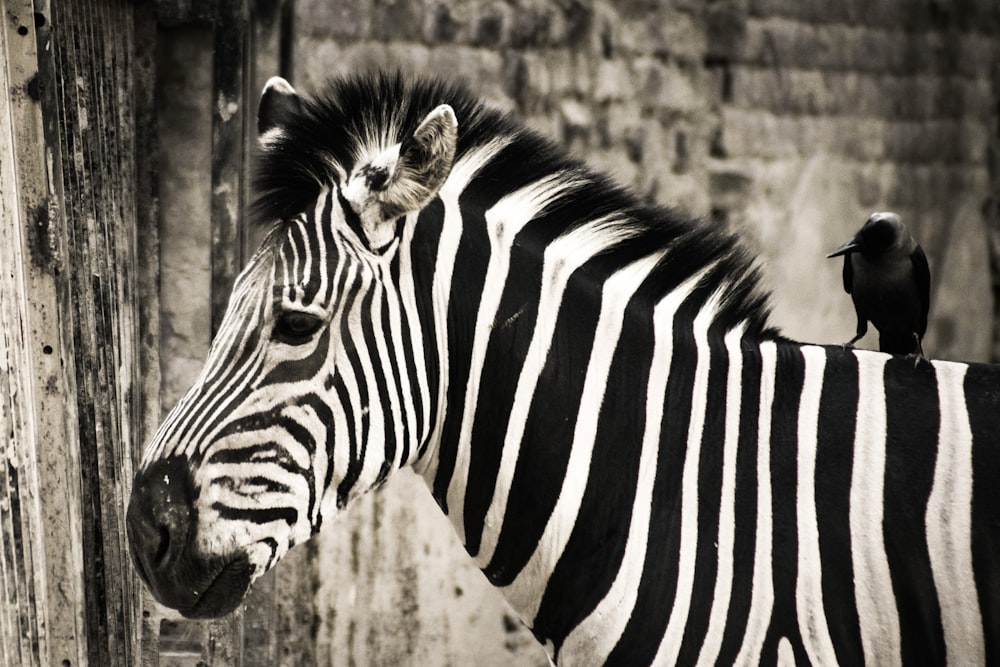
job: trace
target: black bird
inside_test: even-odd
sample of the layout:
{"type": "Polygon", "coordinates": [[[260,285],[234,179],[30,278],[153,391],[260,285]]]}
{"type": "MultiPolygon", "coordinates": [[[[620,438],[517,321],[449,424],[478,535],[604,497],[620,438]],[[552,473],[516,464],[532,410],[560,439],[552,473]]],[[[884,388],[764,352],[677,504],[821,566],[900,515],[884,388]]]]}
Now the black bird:
{"type": "Polygon", "coordinates": [[[850,346],[864,336],[869,320],[879,332],[879,350],[887,353],[923,356],[921,341],[926,331],[929,307],[930,273],[926,255],[920,246],[913,238],[897,214],[890,212],[878,212],[873,214],[851,240],[826,257],[844,256],[843,280],[845,289],[852,297],[857,315],[857,335],[845,345],[850,346]]]}

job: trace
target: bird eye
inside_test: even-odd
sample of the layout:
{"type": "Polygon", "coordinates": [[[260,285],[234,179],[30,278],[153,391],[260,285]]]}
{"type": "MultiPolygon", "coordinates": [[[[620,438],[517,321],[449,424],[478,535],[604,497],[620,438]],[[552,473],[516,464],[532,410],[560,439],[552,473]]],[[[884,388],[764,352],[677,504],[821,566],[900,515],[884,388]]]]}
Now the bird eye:
{"type": "Polygon", "coordinates": [[[306,342],[323,326],[323,320],[315,315],[298,311],[290,311],[280,314],[275,323],[273,331],[273,338],[285,343],[294,345],[306,342]]]}

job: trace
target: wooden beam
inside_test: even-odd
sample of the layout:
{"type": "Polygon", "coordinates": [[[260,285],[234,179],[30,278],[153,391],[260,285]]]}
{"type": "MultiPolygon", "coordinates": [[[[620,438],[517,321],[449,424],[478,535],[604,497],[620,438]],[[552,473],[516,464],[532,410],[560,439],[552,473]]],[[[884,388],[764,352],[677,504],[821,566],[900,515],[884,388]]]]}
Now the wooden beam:
{"type": "Polygon", "coordinates": [[[132,443],[143,431],[136,389],[139,364],[138,349],[136,239],[136,157],[135,144],[133,4],[127,0],[90,0],[83,2],[55,3],[52,8],[51,72],[47,78],[54,103],[45,114],[54,120],[47,125],[47,142],[60,153],[61,179],[55,186],[66,235],[65,276],[72,294],[69,325],[73,340],[80,465],[82,552],[87,650],[90,664],[124,665],[137,663],[139,587],[128,556],[123,515],[132,477],[132,443]]]}
{"type": "Polygon", "coordinates": [[[243,263],[241,222],[246,196],[245,188],[247,157],[247,107],[249,80],[249,9],[245,0],[218,0],[219,17],[214,26],[212,162],[212,198],[211,202],[212,236],[211,262],[212,270],[212,338],[216,335],[226,308],[234,280],[243,263]]]}
{"type": "Polygon", "coordinates": [[[3,454],[0,470],[0,586],[4,595],[0,608],[0,663],[21,665],[82,664],[87,657],[82,569],[82,527],[78,510],[81,500],[79,442],[76,421],[74,345],[69,323],[70,294],[66,274],[65,220],[59,211],[53,179],[59,172],[58,153],[45,141],[44,90],[38,62],[47,70],[49,8],[39,5],[37,15],[31,0],[2,0],[0,91],[0,207],[0,381],[0,450],[3,454]]]}
{"type": "Polygon", "coordinates": [[[133,7],[127,0],[94,0],[50,6],[46,0],[0,0],[4,21],[0,29],[3,95],[0,105],[0,263],[4,268],[0,314],[0,393],[3,421],[0,443],[7,465],[1,470],[0,526],[4,539],[0,583],[5,599],[0,619],[3,664],[76,665],[125,665],[138,663],[139,589],[128,558],[123,518],[132,471],[132,444],[143,422],[136,391],[138,329],[136,315],[135,163],[133,85],[133,7]]]}

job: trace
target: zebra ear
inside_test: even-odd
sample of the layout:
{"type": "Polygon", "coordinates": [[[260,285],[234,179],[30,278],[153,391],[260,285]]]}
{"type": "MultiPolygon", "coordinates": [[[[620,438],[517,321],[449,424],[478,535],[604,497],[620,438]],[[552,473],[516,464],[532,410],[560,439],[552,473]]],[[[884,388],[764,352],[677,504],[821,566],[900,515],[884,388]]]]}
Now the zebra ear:
{"type": "Polygon", "coordinates": [[[408,210],[413,210],[422,206],[437,193],[449,174],[454,161],[457,139],[457,119],[451,106],[444,103],[428,114],[410,137],[401,144],[399,161],[397,169],[403,182],[408,179],[426,192],[417,205],[408,210]]]}
{"type": "Polygon", "coordinates": [[[267,82],[264,87],[258,108],[257,119],[258,138],[263,141],[266,134],[270,131],[285,125],[289,118],[299,113],[301,106],[301,99],[292,86],[284,79],[280,77],[272,77],[267,82]]]}
{"type": "Polygon", "coordinates": [[[455,155],[457,139],[457,119],[451,106],[443,104],[431,111],[413,132],[401,142],[355,168],[343,189],[344,196],[358,215],[372,248],[384,246],[395,232],[395,225],[389,224],[405,214],[420,209],[439,191],[450,173],[455,155]]]}

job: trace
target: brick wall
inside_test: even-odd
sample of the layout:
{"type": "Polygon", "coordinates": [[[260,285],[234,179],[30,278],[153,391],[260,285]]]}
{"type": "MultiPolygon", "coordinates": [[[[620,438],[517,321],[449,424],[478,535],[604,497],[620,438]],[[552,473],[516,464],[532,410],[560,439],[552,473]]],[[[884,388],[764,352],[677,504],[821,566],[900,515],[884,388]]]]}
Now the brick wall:
{"type": "MultiPolygon", "coordinates": [[[[718,73],[711,107],[720,111],[717,139],[713,144],[710,182],[739,180],[745,186],[739,198],[729,191],[722,214],[747,230],[766,262],[767,275],[775,293],[775,319],[793,337],[825,343],[850,339],[855,325],[849,299],[839,288],[840,261],[822,260],[824,254],[846,240],[873,210],[895,210],[902,215],[928,255],[933,275],[931,320],[925,349],[935,357],[988,360],[991,344],[989,260],[985,213],[991,179],[988,147],[996,130],[994,109],[997,91],[991,75],[998,59],[1000,7],[991,1],[838,3],[755,0],[749,3],[715,2],[718,28],[710,31],[707,64],[718,73]]],[[[861,344],[875,346],[874,331],[861,344]]]]}
{"type": "MultiPolygon", "coordinates": [[[[851,234],[874,209],[900,211],[928,253],[934,278],[928,353],[954,359],[987,359],[992,335],[981,304],[991,301],[984,209],[990,188],[988,156],[996,91],[992,76],[999,49],[1000,9],[992,1],[839,3],[756,0],[594,2],[590,0],[502,2],[389,2],[373,0],[339,3],[299,0],[295,55],[297,84],[317,88],[329,75],[374,67],[400,67],[407,71],[440,73],[469,81],[487,100],[508,109],[645,196],[697,215],[713,215],[744,230],[764,261],[768,281],[775,294],[775,322],[793,337],[818,342],[841,342],[853,335],[853,308],[839,286],[839,261],[818,261],[851,234]]],[[[875,346],[874,332],[861,345],[875,346]]]]}
{"type": "MultiPolygon", "coordinates": [[[[762,259],[767,283],[774,291],[774,321],[794,338],[824,343],[844,342],[854,334],[854,309],[841,287],[841,263],[823,257],[853,234],[873,210],[900,212],[928,253],[933,275],[931,323],[924,349],[934,357],[984,360],[990,355],[992,303],[986,213],[996,174],[989,147],[998,140],[996,64],[1000,53],[1000,6],[993,0],[920,1],[774,0],[485,1],[297,0],[293,83],[305,90],[316,89],[331,75],[380,66],[465,79],[490,102],[506,108],[644,196],[739,230],[762,259]]],[[[320,658],[339,664],[345,655],[359,664],[545,664],[545,658],[468,561],[451,530],[417,480],[406,477],[354,508],[340,525],[321,534],[315,564],[321,583],[316,608],[320,658]]],[[[861,344],[878,344],[873,332],[861,344]]]]}
{"type": "Polygon", "coordinates": [[[705,119],[709,76],[702,66],[706,48],[702,12],[696,3],[669,5],[653,2],[616,3],[527,1],[523,2],[382,2],[363,0],[353,3],[299,2],[295,55],[297,83],[314,89],[332,74],[373,67],[398,67],[418,73],[439,73],[469,82],[486,100],[513,111],[530,124],[588,158],[591,163],[647,195],[701,213],[709,210],[705,165],[708,149],[705,119]]]}

